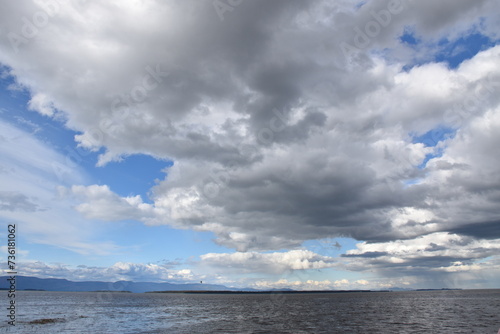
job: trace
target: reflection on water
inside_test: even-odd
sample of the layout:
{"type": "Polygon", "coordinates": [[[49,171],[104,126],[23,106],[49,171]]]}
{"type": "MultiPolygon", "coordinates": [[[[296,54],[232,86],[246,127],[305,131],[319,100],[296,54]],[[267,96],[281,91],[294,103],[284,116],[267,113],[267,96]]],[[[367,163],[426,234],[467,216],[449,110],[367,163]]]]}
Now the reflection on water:
{"type": "Polygon", "coordinates": [[[462,291],[438,291],[320,294],[281,294],[259,295],[244,294],[224,295],[208,294],[141,294],[93,292],[20,292],[17,296],[17,324],[15,330],[4,321],[0,325],[0,330],[14,333],[455,333],[496,333],[500,327],[500,290],[466,290],[462,291]],[[50,321],[42,319],[55,319],[50,321]]]}

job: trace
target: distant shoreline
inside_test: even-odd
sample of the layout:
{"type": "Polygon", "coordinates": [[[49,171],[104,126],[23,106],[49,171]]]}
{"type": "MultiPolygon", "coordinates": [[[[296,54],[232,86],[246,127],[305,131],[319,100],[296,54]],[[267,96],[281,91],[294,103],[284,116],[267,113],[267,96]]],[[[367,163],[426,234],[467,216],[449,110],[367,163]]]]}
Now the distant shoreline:
{"type": "Polygon", "coordinates": [[[295,291],[285,290],[284,291],[278,290],[254,291],[226,291],[204,290],[197,290],[175,291],[148,291],[144,293],[156,293],[197,294],[300,294],[323,293],[356,293],[379,292],[400,292],[423,291],[443,291],[464,290],[462,289],[441,288],[443,289],[419,289],[403,291],[381,290],[308,290],[295,291]]]}
{"type": "MultiPolygon", "coordinates": [[[[237,294],[254,295],[287,294],[333,294],[356,293],[387,293],[410,292],[431,292],[477,290],[499,290],[494,288],[488,289],[472,289],[450,288],[443,288],[441,289],[423,289],[401,290],[291,290],[275,290],[253,291],[237,291],[215,290],[176,290],[154,291],[137,292],[127,291],[103,290],[74,291],[62,290],[25,289],[17,290],[21,292],[52,292],[75,293],[108,293],[119,294],[123,293],[128,294],[139,294],[143,293],[150,294],[237,294]]],[[[0,288],[1,291],[6,289],[0,288]]]]}
{"type": "MultiPolygon", "coordinates": [[[[65,279],[49,278],[39,278],[19,275],[17,279],[16,291],[50,291],[73,292],[127,293],[173,293],[196,294],[293,294],[343,293],[376,292],[423,291],[445,291],[462,290],[462,288],[412,288],[414,289],[396,287],[379,290],[366,289],[360,290],[302,290],[282,289],[260,290],[246,287],[228,287],[223,285],[190,283],[180,284],[164,282],[144,282],[122,281],[111,282],[95,281],[70,281],[65,279]]],[[[9,290],[8,276],[0,276],[0,290],[9,290]]]]}
{"type": "Polygon", "coordinates": [[[388,290],[381,291],[369,290],[320,290],[302,291],[276,290],[254,291],[227,291],[223,290],[219,291],[215,290],[197,290],[175,291],[170,291],[149,291],[144,293],[173,293],[196,294],[294,294],[317,293],[342,293],[365,292],[391,292],[388,290]]]}

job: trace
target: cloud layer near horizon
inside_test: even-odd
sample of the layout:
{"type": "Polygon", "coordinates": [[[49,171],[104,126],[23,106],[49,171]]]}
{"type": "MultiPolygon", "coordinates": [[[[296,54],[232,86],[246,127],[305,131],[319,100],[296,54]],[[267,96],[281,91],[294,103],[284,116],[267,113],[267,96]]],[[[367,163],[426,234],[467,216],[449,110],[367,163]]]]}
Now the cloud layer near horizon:
{"type": "MultiPolygon", "coordinates": [[[[139,152],[174,162],[165,179],[151,189],[151,204],[137,196],[122,198],[104,185],[71,185],[60,192],[78,199],[77,211],[87,218],[109,221],[135,219],[150,225],[167,224],[175,227],[214,232],[218,244],[241,251],[294,249],[305,241],[342,235],[375,244],[372,248],[364,246],[347,256],[366,256],[389,265],[393,262],[383,247],[392,242],[427,243],[426,236],[440,236],[432,244],[462,254],[476,242],[500,239],[500,148],[500,84],[500,46],[484,50],[454,69],[432,60],[443,38],[454,40],[474,31],[494,40],[498,39],[497,1],[373,1],[355,10],[348,1],[329,2],[277,1],[244,1],[220,16],[212,1],[142,2],[129,1],[94,4],[85,1],[66,3],[54,2],[44,9],[40,2],[8,3],[2,14],[2,31],[25,38],[13,42],[13,35],[0,41],[0,62],[9,67],[9,74],[31,93],[30,108],[42,114],[62,119],[68,127],[80,133],[75,139],[85,149],[101,151],[99,166],[139,152]],[[379,21],[379,31],[362,46],[355,29],[366,29],[368,22],[377,22],[375,14],[391,13],[386,23],[379,21]],[[26,37],[22,17],[33,20],[38,12],[46,12],[47,21],[26,37]],[[399,38],[410,28],[422,42],[417,50],[401,42],[399,38]],[[430,132],[431,143],[418,142],[415,138],[430,132]],[[452,136],[444,136],[441,129],[451,129],[452,136]],[[356,47],[346,54],[345,43],[356,47]]],[[[466,262],[498,254],[497,249],[460,256],[466,262]]],[[[452,255],[439,266],[456,267],[457,255],[452,255]]],[[[3,196],[24,196],[6,192],[3,196]]],[[[434,268],[430,262],[423,267],[434,268]]]]}

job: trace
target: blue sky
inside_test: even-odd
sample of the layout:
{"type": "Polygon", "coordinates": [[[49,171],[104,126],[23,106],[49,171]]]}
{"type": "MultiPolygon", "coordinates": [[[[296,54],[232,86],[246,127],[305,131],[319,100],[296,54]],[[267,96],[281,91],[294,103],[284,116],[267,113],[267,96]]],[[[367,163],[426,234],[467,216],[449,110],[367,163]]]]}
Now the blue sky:
{"type": "Polygon", "coordinates": [[[259,4],[244,3],[222,13],[208,3],[160,4],[149,2],[91,6],[53,2],[48,8],[36,3],[10,4],[4,13],[0,51],[0,145],[0,222],[17,224],[20,274],[81,280],[135,280],[212,283],[259,288],[328,289],[410,287],[498,287],[500,229],[485,238],[483,232],[500,220],[497,202],[499,191],[496,139],[500,116],[498,96],[499,52],[494,2],[443,4],[401,2],[398,9],[378,0],[356,6],[341,2],[259,4]],[[37,12],[47,16],[47,21],[35,23],[34,34],[27,34],[22,18],[33,18],[37,12]],[[179,17],[190,11],[197,22],[188,28],[179,17]],[[77,12],[93,21],[92,29],[78,20],[77,12]],[[378,23],[373,13],[391,16],[385,24],[378,23]],[[360,32],[366,34],[367,46],[357,44],[360,32]],[[341,45],[351,45],[355,52],[346,55],[341,45]],[[443,9],[449,17],[435,15],[443,9]],[[134,16],[135,25],[125,25],[134,16]]]}

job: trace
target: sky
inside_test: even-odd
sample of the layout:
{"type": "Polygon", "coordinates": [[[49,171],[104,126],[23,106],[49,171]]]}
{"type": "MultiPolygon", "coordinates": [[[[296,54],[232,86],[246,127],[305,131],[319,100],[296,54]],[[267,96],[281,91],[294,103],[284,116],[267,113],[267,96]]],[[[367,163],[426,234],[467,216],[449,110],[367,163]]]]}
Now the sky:
{"type": "Polygon", "coordinates": [[[461,0],[319,1],[282,0],[86,1],[33,0],[20,2],[4,1],[0,17],[0,224],[0,261],[5,274],[7,255],[7,225],[16,224],[16,258],[19,275],[85,280],[115,281],[120,280],[182,283],[202,282],[235,287],[313,289],[462,288],[500,288],[500,19],[500,2],[493,0],[461,0]]]}

